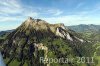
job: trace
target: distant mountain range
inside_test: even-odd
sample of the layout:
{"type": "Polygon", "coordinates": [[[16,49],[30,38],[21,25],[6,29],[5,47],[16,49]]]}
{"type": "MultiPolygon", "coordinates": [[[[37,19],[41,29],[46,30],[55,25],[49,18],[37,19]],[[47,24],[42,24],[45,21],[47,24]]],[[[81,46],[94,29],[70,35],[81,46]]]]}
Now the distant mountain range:
{"type": "Polygon", "coordinates": [[[14,30],[7,30],[5,31],[0,31],[0,35],[4,35],[3,34],[12,32],[14,30]]]}
{"type": "Polygon", "coordinates": [[[68,26],[68,28],[77,32],[96,32],[100,31],[100,25],[96,25],[92,24],[89,25],[82,24],[78,25],[68,26]]]}

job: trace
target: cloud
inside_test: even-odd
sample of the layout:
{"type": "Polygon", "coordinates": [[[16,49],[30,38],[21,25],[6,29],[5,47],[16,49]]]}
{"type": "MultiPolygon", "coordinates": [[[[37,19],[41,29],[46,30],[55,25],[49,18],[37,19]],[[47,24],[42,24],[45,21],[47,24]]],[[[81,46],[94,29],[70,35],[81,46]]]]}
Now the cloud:
{"type": "Polygon", "coordinates": [[[30,16],[36,18],[34,17],[39,17],[41,15],[50,15],[51,14],[53,16],[57,16],[62,14],[64,12],[58,9],[50,8],[44,8],[40,7],[30,6],[28,5],[24,6],[22,5],[26,5],[22,3],[21,0],[9,0],[11,1],[7,0],[0,0],[0,16],[1,14],[0,18],[0,22],[11,22],[18,21],[17,17],[21,17],[18,19],[21,20],[25,18],[30,16]]]}
{"type": "MultiPolygon", "coordinates": [[[[22,2],[20,1],[22,0],[0,0],[0,21],[1,23],[5,23],[9,22],[9,23],[13,22],[17,23],[15,22],[20,22],[20,23],[28,17],[30,16],[34,18],[40,18],[45,20],[51,23],[64,23],[66,25],[83,24],[81,23],[85,24],[96,23],[96,24],[99,23],[100,20],[93,17],[97,17],[95,16],[98,15],[98,11],[100,14],[99,10],[100,12],[100,3],[96,3],[96,4],[91,6],[87,6],[86,2],[81,2],[81,1],[77,4],[76,5],[76,0],[75,1],[71,0],[67,0],[69,1],[67,2],[69,5],[69,6],[65,8],[65,7],[63,8],[64,5],[62,5],[61,4],[61,2],[63,3],[67,1],[65,0],[62,1],[63,0],[58,1],[60,2],[59,5],[57,8],[55,7],[56,8],[52,7],[47,7],[37,6],[33,5],[35,6],[28,4],[30,5],[25,4],[22,2]],[[71,7],[73,3],[73,5],[75,4],[76,6],[71,7]],[[73,9],[73,7],[74,7],[76,8],[73,9]],[[59,7],[60,5],[61,5],[61,7],[59,7]],[[70,6],[71,8],[69,8],[70,6]],[[43,18],[44,17],[46,18],[43,18]]],[[[1,24],[0,27],[2,26],[2,29],[7,29],[9,27],[5,28],[6,25],[3,27],[1,24]]],[[[13,27],[14,26],[10,27],[13,28],[13,27]]]]}
{"type": "Polygon", "coordinates": [[[18,25],[14,26],[12,26],[6,27],[0,26],[0,31],[3,31],[10,30],[14,29],[18,27],[18,25]]]}
{"type": "MultiPolygon", "coordinates": [[[[14,23],[19,22],[19,23],[24,20],[25,20],[25,17],[20,16],[12,17],[7,16],[5,17],[0,17],[0,22],[6,24],[4,23],[11,23],[14,22],[12,23],[16,22],[14,23]]],[[[7,25],[3,26],[5,27],[7,25]]]]}
{"type": "Polygon", "coordinates": [[[32,16],[33,17],[38,15],[38,13],[33,11],[31,10],[33,9],[25,8],[23,7],[20,1],[21,0],[9,0],[11,1],[7,0],[0,0],[0,16],[1,14],[0,18],[0,22],[8,22],[13,21],[13,22],[18,20],[17,17],[22,17],[18,19],[22,19],[24,17],[32,16]]]}
{"type": "Polygon", "coordinates": [[[9,0],[11,1],[7,0],[1,0],[0,3],[0,12],[2,12],[4,14],[10,14],[19,13],[19,10],[21,10],[21,6],[18,1],[20,0],[16,1],[17,0],[9,0]]]}
{"type": "Polygon", "coordinates": [[[50,13],[54,15],[55,16],[56,16],[60,15],[64,12],[58,9],[49,9],[48,8],[47,13],[50,13]]]}
{"type": "Polygon", "coordinates": [[[21,21],[22,23],[26,18],[30,16],[35,18],[40,16],[40,14],[45,14],[43,15],[47,14],[51,15],[50,14],[55,16],[56,14],[56,16],[61,14],[63,12],[57,9],[45,8],[38,7],[26,5],[27,6],[22,6],[26,4],[21,3],[21,0],[9,0],[11,1],[7,0],[0,0],[0,23],[2,23],[0,26],[0,30],[4,30],[15,29],[20,23],[21,25],[21,21]],[[13,22],[14,26],[9,24],[12,24],[13,22]],[[7,23],[8,25],[7,27],[6,25],[7,23]],[[5,25],[1,25],[4,24],[5,24],[5,25]]]}
{"type": "Polygon", "coordinates": [[[50,23],[64,23],[66,26],[73,25],[86,24],[92,24],[90,23],[95,24],[100,24],[100,19],[94,19],[96,18],[92,19],[90,19],[92,18],[88,16],[74,15],[70,15],[66,16],[57,17],[45,18],[41,18],[49,22],[50,23]]]}

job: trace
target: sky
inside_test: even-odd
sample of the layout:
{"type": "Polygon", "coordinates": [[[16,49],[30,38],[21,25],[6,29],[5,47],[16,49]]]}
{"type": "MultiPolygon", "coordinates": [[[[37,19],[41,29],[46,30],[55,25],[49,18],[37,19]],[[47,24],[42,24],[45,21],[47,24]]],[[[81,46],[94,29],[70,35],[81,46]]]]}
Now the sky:
{"type": "Polygon", "coordinates": [[[73,25],[86,24],[95,24],[100,25],[100,0],[0,0],[0,31],[5,30],[9,30],[17,28],[18,26],[22,24],[22,22],[24,22],[28,17],[32,17],[36,19],[38,19],[36,18],[42,19],[48,22],[49,23],[53,24],[58,23],[63,23],[67,26],[73,25]]]}

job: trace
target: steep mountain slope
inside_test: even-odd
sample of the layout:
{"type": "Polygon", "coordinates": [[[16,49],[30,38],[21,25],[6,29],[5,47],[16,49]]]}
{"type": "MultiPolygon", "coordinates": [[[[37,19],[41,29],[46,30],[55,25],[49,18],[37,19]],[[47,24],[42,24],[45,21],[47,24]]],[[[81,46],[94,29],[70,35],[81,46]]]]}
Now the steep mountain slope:
{"type": "MultiPolygon", "coordinates": [[[[38,66],[80,66],[80,64],[78,64],[75,62],[71,63],[71,62],[66,63],[68,64],[60,63],[40,63],[39,61],[40,57],[48,58],[46,57],[53,58],[67,58],[65,57],[72,58],[76,58],[77,56],[81,57],[82,56],[91,56],[92,54],[87,52],[89,52],[93,49],[89,48],[89,49],[85,47],[86,42],[82,39],[78,38],[81,37],[76,33],[75,32],[70,30],[71,29],[64,28],[66,27],[62,24],[50,24],[43,20],[39,19],[33,19],[30,17],[16,29],[6,37],[4,41],[0,44],[1,54],[2,52],[3,57],[5,60],[7,66],[38,66]]],[[[86,62],[85,65],[88,65],[86,62]]],[[[87,45],[88,47],[88,42],[87,45]]]]}
{"type": "Polygon", "coordinates": [[[86,40],[92,44],[88,47],[90,48],[91,47],[93,47],[93,50],[91,51],[95,51],[93,53],[93,57],[94,57],[96,61],[96,65],[94,66],[100,66],[100,25],[96,25],[90,24],[92,25],[79,25],[73,26],[69,26],[70,29],[74,30],[82,35],[80,36],[82,37],[86,40]]]}

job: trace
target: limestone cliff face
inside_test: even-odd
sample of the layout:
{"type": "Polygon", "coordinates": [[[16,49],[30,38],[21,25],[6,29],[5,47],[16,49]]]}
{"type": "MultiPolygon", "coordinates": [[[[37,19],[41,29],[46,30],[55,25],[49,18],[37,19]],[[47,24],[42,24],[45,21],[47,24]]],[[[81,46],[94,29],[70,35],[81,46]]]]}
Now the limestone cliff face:
{"type": "MultiPolygon", "coordinates": [[[[42,43],[36,44],[35,42],[34,47],[35,45],[35,50],[34,54],[36,58],[38,58],[39,52],[41,49],[44,53],[43,56],[40,57],[43,57],[45,59],[46,59],[49,57],[47,56],[48,52],[48,47],[44,46],[42,43]]],[[[50,64],[48,63],[44,63],[45,66],[50,66],[50,64]]]]}

